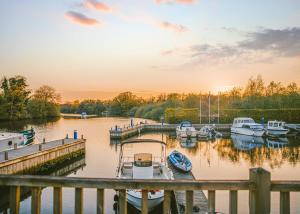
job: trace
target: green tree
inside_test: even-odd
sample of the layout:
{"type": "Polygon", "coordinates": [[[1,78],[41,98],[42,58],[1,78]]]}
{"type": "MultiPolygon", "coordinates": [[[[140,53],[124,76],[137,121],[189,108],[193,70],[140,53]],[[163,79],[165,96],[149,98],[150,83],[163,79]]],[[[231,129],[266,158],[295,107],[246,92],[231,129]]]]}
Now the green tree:
{"type": "Polygon", "coordinates": [[[143,102],[142,99],[140,99],[135,95],[131,92],[125,92],[121,93],[112,100],[110,107],[110,113],[111,115],[120,116],[132,116],[128,114],[130,113],[129,112],[133,107],[138,106],[143,102]]]}
{"type": "Polygon", "coordinates": [[[1,100],[2,104],[1,105],[2,119],[15,120],[19,119],[23,119],[27,117],[27,113],[26,109],[27,103],[29,99],[30,92],[27,88],[28,86],[26,82],[26,78],[21,76],[16,76],[8,79],[4,77],[1,82],[2,96],[1,100]]]}

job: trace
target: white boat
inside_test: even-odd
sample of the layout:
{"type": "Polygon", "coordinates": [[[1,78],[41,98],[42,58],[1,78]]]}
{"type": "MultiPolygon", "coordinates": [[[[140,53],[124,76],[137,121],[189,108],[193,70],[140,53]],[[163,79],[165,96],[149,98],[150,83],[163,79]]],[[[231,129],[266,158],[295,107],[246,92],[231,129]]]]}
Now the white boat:
{"type": "Polygon", "coordinates": [[[256,136],[260,137],[264,135],[265,132],[264,127],[263,125],[256,123],[255,122],[252,118],[244,117],[238,117],[240,118],[235,118],[231,127],[231,133],[246,135],[252,136],[256,136]]]}
{"type": "Polygon", "coordinates": [[[24,140],[24,138],[23,134],[18,133],[2,132],[0,134],[0,151],[4,151],[6,150],[13,149],[15,143],[17,146],[17,147],[23,144],[24,140]]]}
{"type": "Polygon", "coordinates": [[[198,131],[193,127],[191,122],[187,121],[183,121],[183,123],[182,121],[178,127],[177,125],[176,131],[176,135],[179,137],[184,138],[197,137],[197,135],[198,131]]]}
{"type": "Polygon", "coordinates": [[[281,121],[277,121],[275,120],[273,121],[268,121],[267,128],[267,135],[276,136],[285,136],[289,131],[289,129],[286,129],[285,126],[285,122],[281,121]]]}
{"type": "Polygon", "coordinates": [[[197,137],[201,139],[211,139],[215,138],[222,137],[222,133],[216,131],[215,129],[215,125],[206,125],[202,127],[199,131],[197,137]]]}
{"type": "MultiPolygon", "coordinates": [[[[173,179],[173,175],[171,170],[167,167],[166,156],[166,146],[165,142],[156,140],[146,139],[135,139],[122,142],[120,151],[119,164],[117,172],[117,177],[121,179],[164,179],[168,180],[173,179]],[[156,157],[151,154],[153,153],[135,153],[131,156],[124,155],[124,146],[130,144],[132,147],[132,144],[142,144],[140,143],[149,144],[159,144],[161,151],[161,155],[156,157]]],[[[149,212],[155,208],[158,205],[163,202],[164,198],[164,190],[154,190],[148,192],[148,208],[149,212]]],[[[127,191],[127,201],[139,210],[141,210],[142,192],[138,189],[135,190],[131,189],[127,191]]]]}

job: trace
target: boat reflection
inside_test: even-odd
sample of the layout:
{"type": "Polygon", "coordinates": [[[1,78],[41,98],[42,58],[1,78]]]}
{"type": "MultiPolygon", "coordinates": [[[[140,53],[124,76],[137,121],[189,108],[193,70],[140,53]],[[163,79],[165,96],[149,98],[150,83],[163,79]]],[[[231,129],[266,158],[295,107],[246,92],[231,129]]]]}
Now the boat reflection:
{"type": "Polygon", "coordinates": [[[191,139],[185,138],[181,138],[179,139],[180,141],[180,146],[183,148],[194,148],[196,146],[197,140],[196,138],[189,138],[191,139]]]}
{"type": "Polygon", "coordinates": [[[235,134],[231,134],[231,138],[234,144],[234,147],[240,150],[247,151],[247,150],[251,150],[255,148],[261,147],[264,143],[264,139],[262,137],[258,137],[245,135],[235,134]]]}
{"type": "Polygon", "coordinates": [[[289,142],[288,138],[284,137],[280,137],[282,138],[267,138],[266,140],[266,144],[268,148],[274,148],[272,149],[281,148],[288,146],[289,142]]]}

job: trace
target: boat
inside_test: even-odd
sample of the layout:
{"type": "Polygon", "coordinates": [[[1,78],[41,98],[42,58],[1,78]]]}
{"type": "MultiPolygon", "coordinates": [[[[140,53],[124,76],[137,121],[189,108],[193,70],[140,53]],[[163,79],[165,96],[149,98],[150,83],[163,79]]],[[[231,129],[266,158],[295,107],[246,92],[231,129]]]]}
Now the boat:
{"type": "Polygon", "coordinates": [[[177,169],[181,170],[179,171],[187,172],[191,171],[192,168],[192,164],[190,160],[183,154],[178,151],[174,150],[168,157],[168,159],[173,166],[177,169]]]}
{"type": "Polygon", "coordinates": [[[187,121],[182,121],[184,122],[181,122],[179,126],[177,126],[176,130],[176,134],[178,137],[185,138],[197,137],[197,133],[198,131],[193,127],[191,122],[187,121]]]}
{"type": "MultiPolygon", "coordinates": [[[[167,167],[166,158],[166,143],[162,141],[150,139],[134,139],[132,140],[128,140],[121,143],[120,147],[119,165],[117,171],[117,178],[122,179],[161,179],[170,180],[174,179],[172,171],[167,167]],[[127,144],[132,150],[133,144],[150,144],[154,144],[159,145],[159,148],[161,148],[161,156],[153,156],[153,154],[148,152],[134,153],[133,156],[129,156],[123,151],[127,144]]],[[[148,208],[149,212],[164,201],[164,190],[154,190],[148,192],[148,208]]],[[[141,206],[142,194],[141,190],[129,189],[131,190],[126,190],[127,194],[127,201],[132,205],[139,210],[141,210],[141,206]]],[[[143,146],[143,151],[145,148],[143,146]]]]}
{"type": "Polygon", "coordinates": [[[197,135],[198,138],[203,139],[210,139],[222,137],[222,133],[216,131],[215,129],[215,125],[206,125],[202,127],[199,131],[197,135]]]}
{"type": "Polygon", "coordinates": [[[271,120],[273,121],[268,121],[267,128],[267,135],[272,136],[285,136],[289,131],[289,129],[285,128],[285,122],[281,121],[271,120]]]}
{"type": "Polygon", "coordinates": [[[238,149],[239,150],[244,151],[253,150],[251,149],[262,147],[264,144],[264,139],[261,137],[252,136],[236,134],[231,134],[231,138],[234,144],[234,147],[238,149]]]}
{"type": "Polygon", "coordinates": [[[34,141],[33,140],[35,135],[35,132],[33,128],[31,128],[31,129],[23,131],[19,133],[9,132],[0,132],[0,151],[10,150],[11,149],[15,148],[14,145],[18,145],[16,146],[19,147],[25,146],[29,144],[34,141]]]}
{"type": "Polygon", "coordinates": [[[251,136],[256,136],[260,137],[264,135],[265,133],[264,126],[255,122],[252,118],[246,117],[238,117],[240,118],[235,118],[231,127],[231,133],[246,135],[251,136]]]}

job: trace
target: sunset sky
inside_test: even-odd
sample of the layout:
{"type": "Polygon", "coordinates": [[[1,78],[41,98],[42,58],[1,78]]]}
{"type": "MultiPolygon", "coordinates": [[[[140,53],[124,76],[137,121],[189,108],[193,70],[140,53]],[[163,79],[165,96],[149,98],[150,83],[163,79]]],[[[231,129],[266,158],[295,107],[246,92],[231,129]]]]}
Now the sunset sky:
{"type": "Polygon", "coordinates": [[[250,77],[260,74],[266,82],[273,80],[285,83],[294,82],[300,85],[300,1],[295,0],[122,0],[57,0],[43,1],[1,0],[0,5],[0,76],[24,75],[33,90],[44,83],[54,87],[69,99],[80,93],[94,98],[96,91],[105,94],[129,90],[140,93],[179,92],[191,92],[224,90],[231,87],[244,85],[250,77]]]}

